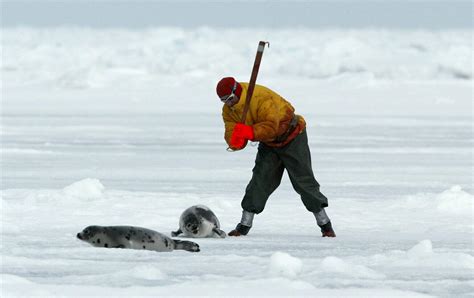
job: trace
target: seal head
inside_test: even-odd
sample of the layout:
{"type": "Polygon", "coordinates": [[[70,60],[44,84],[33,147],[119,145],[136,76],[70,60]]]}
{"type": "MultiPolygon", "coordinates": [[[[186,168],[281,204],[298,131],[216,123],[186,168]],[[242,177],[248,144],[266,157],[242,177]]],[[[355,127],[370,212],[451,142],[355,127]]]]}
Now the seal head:
{"type": "Polygon", "coordinates": [[[177,231],[170,233],[173,237],[177,236],[181,234],[186,237],[197,238],[213,237],[217,237],[224,238],[226,235],[226,233],[220,229],[220,224],[218,219],[216,215],[207,207],[203,205],[196,205],[188,208],[184,211],[180,217],[179,224],[179,228],[177,231]]]}

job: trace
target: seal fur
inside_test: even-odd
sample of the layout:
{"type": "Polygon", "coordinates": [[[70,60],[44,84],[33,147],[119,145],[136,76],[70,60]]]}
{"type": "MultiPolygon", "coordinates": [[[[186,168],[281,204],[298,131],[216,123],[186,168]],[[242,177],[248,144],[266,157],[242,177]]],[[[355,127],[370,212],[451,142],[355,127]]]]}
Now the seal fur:
{"type": "Polygon", "coordinates": [[[191,252],[199,252],[200,250],[198,244],[190,241],[175,240],[168,237],[163,234],[156,231],[140,227],[128,226],[97,226],[96,225],[86,227],[83,231],[77,234],[77,238],[90,244],[96,247],[115,248],[124,248],[131,249],[150,250],[160,252],[169,252],[175,250],[185,250],[191,252]]]}
{"type": "Polygon", "coordinates": [[[198,238],[215,237],[224,238],[226,237],[226,233],[220,229],[220,223],[216,215],[212,211],[211,209],[206,206],[202,205],[196,205],[188,208],[181,214],[179,222],[179,229],[171,233],[172,236],[175,237],[181,234],[185,237],[198,238]]]}

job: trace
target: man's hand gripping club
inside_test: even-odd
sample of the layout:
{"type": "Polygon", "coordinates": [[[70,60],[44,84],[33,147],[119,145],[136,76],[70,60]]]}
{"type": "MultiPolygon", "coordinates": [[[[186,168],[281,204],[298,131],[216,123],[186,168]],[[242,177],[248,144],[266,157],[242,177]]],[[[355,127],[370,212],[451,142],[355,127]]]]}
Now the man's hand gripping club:
{"type": "Polygon", "coordinates": [[[231,148],[239,149],[239,150],[244,148],[248,140],[253,140],[254,138],[253,126],[247,125],[241,123],[237,123],[234,128],[231,138],[230,142],[231,148]]]}

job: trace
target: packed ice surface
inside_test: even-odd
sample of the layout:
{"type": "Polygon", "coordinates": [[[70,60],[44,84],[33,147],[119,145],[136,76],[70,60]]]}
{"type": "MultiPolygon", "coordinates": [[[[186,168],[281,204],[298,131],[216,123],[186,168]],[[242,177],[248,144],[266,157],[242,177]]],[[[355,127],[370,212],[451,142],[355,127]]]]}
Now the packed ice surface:
{"type": "Polygon", "coordinates": [[[469,297],[474,290],[473,223],[472,44],[470,31],[300,30],[217,30],[206,28],[191,30],[168,28],[131,31],[70,28],[44,29],[2,29],[1,214],[1,297],[32,296],[256,296],[469,297]],[[328,211],[338,238],[321,238],[312,213],[307,212],[285,175],[280,188],[270,197],[264,213],[257,215],[248,237],[217,239],[194,239],[201,247],[199,254],[180,251],[165,253],[120,249],[95,248],[74,238],[87,225],[137,225],[168,234],[178,226],[179,216],[188,206],[201,204],[210,207],[219,218],[222,230],[230,231],[241,217],[240,201],[251,173],[257,147],[250,145],[239,153],[227,153],[220,113],[221,105],[214,93],[215,84],[221,76],[233,75],[243,81],[248,80],[258,40],[269,40],[271,45],[264,53],[258,82],[272,88],[293,103],[297,112],[305,116],[315,175],[330,203],[328,211]],[[228,36],[241,36],[240,44],[232,43],[228,36]]]}

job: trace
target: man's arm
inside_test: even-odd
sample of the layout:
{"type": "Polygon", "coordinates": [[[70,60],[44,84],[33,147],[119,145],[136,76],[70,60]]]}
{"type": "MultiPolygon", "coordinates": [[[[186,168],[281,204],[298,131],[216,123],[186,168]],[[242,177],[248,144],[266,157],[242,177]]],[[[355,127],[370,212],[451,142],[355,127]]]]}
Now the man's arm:
{"type": "Polygon", "coordinates": [[[264,142],[273,140],[277,137],[279,124],[279,110],[277,106],[271,98],[263,100],[259,106],[257,112],[257,118],[255,123],[253,126],[254,136],[254,140],[264,142]]]}
{"type": "Polygon", "coordinates": [[[224,138],[228,145],[230,149],[235,150],[240,150],[244,148],[239,148],[232,146],[231,142],[234,129],[237,123],[225,110],[223,110],[222,115],[224,121],[225,127],[225,131],[224,138]]]}

